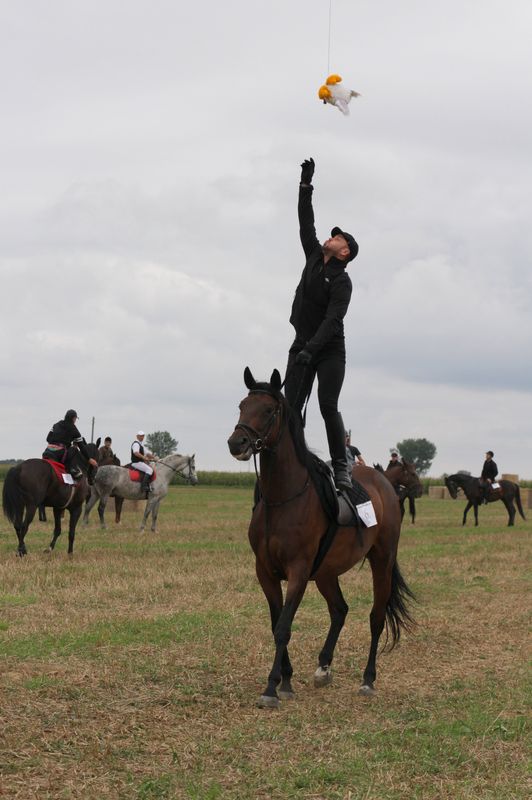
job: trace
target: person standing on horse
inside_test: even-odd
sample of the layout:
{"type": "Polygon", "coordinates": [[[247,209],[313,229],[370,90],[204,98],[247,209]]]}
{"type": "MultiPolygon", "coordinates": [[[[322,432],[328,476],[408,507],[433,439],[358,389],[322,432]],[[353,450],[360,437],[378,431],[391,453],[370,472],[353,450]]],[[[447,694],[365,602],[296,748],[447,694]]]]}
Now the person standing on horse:
{"type": "Polygon", "coordinates": [[[484,504],[488,503],[491,485],[496,479],[498,472],[498,467],[496,463],[493,459],[494,455],[493,451],[486,451],[486,458],[482,470],[480,480],[480,486],[484,504]]]}
{"type": "Polygon", "coordinates": [[[143,443],[145,435],[143,431],[139,431],[136,438],[131,447],[131,463],[134,468],[142,473],[141,490],[141,494],[145,494],[146,500],[152,490],[150,486],[150,480],[153,473],[153,469],[148,462],[157,460],[156,458],[143,443]]]}
{"type": "Polygon", "coordinates": [[[332,229],[330,237],[321,245],[316,234],[312,201],[313,187],[312,182],[315,166],[314,160],[310,158],[301,164],[301,179],[299,189],[298,211],[301,243],[307,260],[293,302],[290,321],[295,329],[295,339],[290,348],[285,381],[285,393],[289,405],[301,415],[304,404],[310,393],[317,374],[319,407],[325,424],[331,460],[337,489],[350,488],[352,484],[346,456],[344,423],[338,408],[338,400],[344,379],[346,358],[343,319],[348,309],[352,292],[352,283],[346,271],[347,264],[358,254],[358,245],[353,236],[338,227],[332,229]]]}
{"type": "Polygon", "coordinates": [[[82,477],[82,471],[74,462],[78,449],[92,467],[97,468],[98,464],[96,460],[90,457],[85,441],[76,426],[78,415],[74,409],[69,409],[63,419],[54,424],[46,439],[48,445],[42,457],[57,461],[65,465],[65,469],[77,480],[82,477]]]}

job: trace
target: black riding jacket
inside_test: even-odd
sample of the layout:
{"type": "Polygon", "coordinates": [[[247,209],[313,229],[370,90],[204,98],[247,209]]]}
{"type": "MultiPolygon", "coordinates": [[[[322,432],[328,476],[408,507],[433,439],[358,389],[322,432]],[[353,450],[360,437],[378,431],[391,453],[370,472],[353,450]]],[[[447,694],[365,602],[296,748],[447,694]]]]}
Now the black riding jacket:
{"type": "Polygon", "coordinates": [[[498,473],[498,468],[496,463],[492,460],[486,460],[484,463],[481,475],[481,479],[494,481],[498,473]]]}
{"type": "Polygon", "coordinates": [[[66,420],[61,420],[54,424],[51,430],[48,434],[46,440],[50,444],[61,444],[68,448],[73,444],[77,446],[85,458],[88,459],[89,455],[86,445],[78,429],[73,423],[66,420]]]}
{"type": "Polygon", "coordinates": [[[296,341],[314,356],[326,347],[327,351],[345,353],[345,346],[343,320],[348,308],[352,292],[351,280],[345,269],[346,263],[332,257],[325,265],[321,245],[316,234],[312,201],[313,186],[300,186],[298,208],[301,241],[306,257],[306,263],[293,302],[290,320],[296,331],[296,341]]]}

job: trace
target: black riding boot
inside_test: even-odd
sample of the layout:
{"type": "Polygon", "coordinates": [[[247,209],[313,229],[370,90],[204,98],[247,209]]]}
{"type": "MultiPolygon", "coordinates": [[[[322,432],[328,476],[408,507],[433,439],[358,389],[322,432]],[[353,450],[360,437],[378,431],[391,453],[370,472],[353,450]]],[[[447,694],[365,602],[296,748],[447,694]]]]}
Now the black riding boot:
{"type": "Polygon", "coordinates": [[[325,419],[326,429],[330,453],[336,488],[341,489],[352,488],[351,474],[348,467],[345,442],[345,430],[341,414],[338,411],[327,415],[325,419]]]}
{"type": "Polygon", "coordinates": [[[143,472],[141,482],[141,493],[148,499],[151,489],[150,485],[151,477],[148,473],[143,472]]]}
{"type": "Polygon", "coordinates": [[[65,462],[65,468],[70,474],[74,480],[80,480],[83,475],[81,468],[76,464],[74,460],[77,454],[77,450],[73,447],[68,450],[65,462]]]}

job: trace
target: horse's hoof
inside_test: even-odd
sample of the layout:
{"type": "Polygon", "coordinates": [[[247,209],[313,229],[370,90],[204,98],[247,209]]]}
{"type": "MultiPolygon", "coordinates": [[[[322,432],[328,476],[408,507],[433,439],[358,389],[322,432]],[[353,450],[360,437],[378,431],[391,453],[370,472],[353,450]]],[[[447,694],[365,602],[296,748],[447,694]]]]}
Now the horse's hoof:
{"type": "Polygon", "coordinates": [[[43,550],[44,555],[45,554],[49,554],[52,553],[52,548],[49,546],[43,550]]]}
{"type": "Polygon", "coordinates": [[[373,686],[371,686],[367,684],[363,684],[359,689],[358,692],[360,695],[370,697],[375,695],[376,691],[373,686]]]}
{"type": "Polygon", "coordinates": [[[321,688],[326,686],[332,684],[333,680],[333,675],[330,666],[324,667],[319,666],[314,675],[314,688],[321,688]]]}
{"type": "Polygon", "coordinates": [[[278,690],[278,696],[281,701],[286,700],[290,701],[295,699],[295,693],[291,690],[278,690]]]}
{"type": "Polygon", "coordinates": [[[278,697],[272,696],[262,695],[257,702],[257,706],[260,708],[276,709],[280,709],[280,701],[278,697]]]}

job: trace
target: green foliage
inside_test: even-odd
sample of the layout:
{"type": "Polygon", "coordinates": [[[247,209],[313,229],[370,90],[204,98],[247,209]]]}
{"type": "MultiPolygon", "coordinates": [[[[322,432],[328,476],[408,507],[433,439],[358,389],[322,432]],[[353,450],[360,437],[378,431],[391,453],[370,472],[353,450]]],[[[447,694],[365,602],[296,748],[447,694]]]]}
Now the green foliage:
{"type": "Polygon", "coordinates": [[[437,452],[436,447],[433,443],[424,438],[409,438],[397,443],[396,447],[402,457],[408,461],[414,463],[417,472],[422,476],[427,473],[437,452]]]}
{"type": "Polygon", "coordinates": [[[146,443],[148,447],[153,453],[162,458],[176,451],[178,443],[171,435],[168,431],[157,431],[146,435],[146,443]]]}

